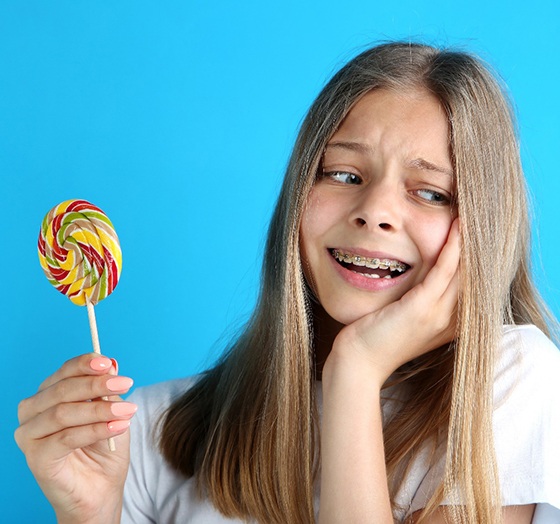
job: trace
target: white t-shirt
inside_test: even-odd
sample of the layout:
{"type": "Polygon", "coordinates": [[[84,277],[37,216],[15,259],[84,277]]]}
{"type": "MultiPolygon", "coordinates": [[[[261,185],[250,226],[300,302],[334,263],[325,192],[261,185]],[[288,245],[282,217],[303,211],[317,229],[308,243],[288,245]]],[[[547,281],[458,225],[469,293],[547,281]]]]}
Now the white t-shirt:
{"type": "MultiPolygon", "coordinates": [[[[548,338],[534,326],[505,326],[503,339],[496,364],[494,394],[494,438],[502,495],[502,505],[538,504],[532,524],[560,524],[560,352],[548,338]]],[[[188,378],[137,389],[129,398],[140,406],[131,426],[131,464],[125,487],[122,524],[174,523],[219,524],[241,521],[224,517],[206,500],[197,498],[193,479],[188,479],[179,474],[165,462],[154,441],[153,428],[160,415],[174,399],[190,387],[194,379],[188,378]]],[[[425,506],[442,476],[443,460],[429,468],[426,454],[420,453],[397,496],[397,502],[405,509],[395,518],[400,519],[425,506]]],[[[318,403],[321,399],[319,382],[318,387],[318,403]]]]}

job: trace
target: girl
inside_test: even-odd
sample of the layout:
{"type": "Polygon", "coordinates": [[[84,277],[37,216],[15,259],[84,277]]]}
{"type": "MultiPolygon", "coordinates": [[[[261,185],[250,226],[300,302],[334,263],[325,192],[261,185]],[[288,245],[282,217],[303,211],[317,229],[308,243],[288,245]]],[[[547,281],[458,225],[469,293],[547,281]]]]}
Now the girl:
{"type": "Polygon", "coordinates": [[[560,523],[560,426],[552,408],[560,402],[560,355],[548,338],[547,315],[532,284],[529,267],[529,228],[524,183],[510,108],[494,77],[472,56],[409,43],[389,43],[366,51],[343,67],[321,92],[302,125],[268,233],[260,297],[250,322],[217,364],[201,376],[140,389],[125,403],[115,396],[105,403],[99,397],[127,393],[133,381],[117,375],[116,363],[104,357],[84,355],[68,362],[42,385],[37,394],[21,403],[16,438],[60,522],[99,523],[197,522],[328,523],[560,523]],[[104,439],[116,439],[117,452],[109,453],[104,439]],[[138,405],[131,431],[127,427],[138,405]]]}

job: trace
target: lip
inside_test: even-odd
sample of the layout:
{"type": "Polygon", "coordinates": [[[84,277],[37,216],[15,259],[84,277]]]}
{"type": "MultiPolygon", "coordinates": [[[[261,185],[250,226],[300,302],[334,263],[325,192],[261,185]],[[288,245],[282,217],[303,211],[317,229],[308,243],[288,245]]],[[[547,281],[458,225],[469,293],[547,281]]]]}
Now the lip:
{"type": "MultiPolygon", "coordinates": [[[[378,279],[369,278],[362,275],[351,270],[347,269],[337,262],[331,253],[332,249],[327,249],[326,253],[338,275],[347,283],[356,288],[368,291],[383,291],[401,285],[407,281],[411,272],[411,267],[405,272],[397,277],[389,279],[382,278],[378,279]]],[[[387,253],[353,248],[336,248],[337,250],[361,255],[371,258],[375,258],[397,260],[406,263],[405,261],[387,253]]]]}

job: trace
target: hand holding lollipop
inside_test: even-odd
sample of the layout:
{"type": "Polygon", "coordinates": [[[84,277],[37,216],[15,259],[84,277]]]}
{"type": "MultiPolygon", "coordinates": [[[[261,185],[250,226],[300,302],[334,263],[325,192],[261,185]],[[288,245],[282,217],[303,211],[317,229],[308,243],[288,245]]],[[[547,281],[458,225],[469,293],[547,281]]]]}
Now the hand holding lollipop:
{"type": "MultiPolygon", "coordinates": [[[[54,207],[43,219],[39,236],[38,247],[40,263],[50,283],[74,303],[87,306],[94,351],[101,354],[93,306],[113,292],[118,282],[122,265],[122,255],[117,235],[110,220],[99,208],[84,200],[68,200],[54,207]]],[[[109,447],[114,451],[114,442],[109,438],[109,447]]]]}

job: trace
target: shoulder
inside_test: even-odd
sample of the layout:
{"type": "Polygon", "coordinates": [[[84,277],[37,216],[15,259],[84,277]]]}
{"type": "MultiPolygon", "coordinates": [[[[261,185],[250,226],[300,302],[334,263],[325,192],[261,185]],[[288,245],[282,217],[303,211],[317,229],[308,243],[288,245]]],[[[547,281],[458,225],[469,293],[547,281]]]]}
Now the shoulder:
{"type": "Polygon", "coordinates": [[[525,326],[505,326],[503,339],[498,352],[495,369],[493,428],[496,456],[502,490],[505,504],[516,504],[546,502],[560,509],[560,422],[557,409],[560,404],[560,352],[551,340],[536,327],[525,326]]]}
{"type": "Polygon", "coordinates": [[[139,406],[137,418],[149,420],[159,416],[179,397],[197,382],[199,375],[190,377],[173,380],[137,388],[131,393],[127,400],[135,403],[139,406]]]}
{"type": "Polygon", "coordinates": [[[124,491],[123,510],[121,522],[125,524],[152,524],[156,522],[183,522],[209,524],[242,523],[238,520],[226,518],[204,497],[200,497],[196,485],[195,478],[186,478],[164,459],[159,449],[157,431],[161,417],[172,403],[195,384],[202,375],[137,388],[128,399],[138,404],[138,411],[131,424],[131,460],[124,491]]]}
{"type": "Polygon", "coordinates": [[[138,405],[138,411],[131,424],[130,463],[124,494],[124,501],[122,523],[146,524],[165,520],[169,512],[184,510],[184,502],[179,503],[182,498],[176,495],[182,492],[187,500],[192,496],[192,481],[181,476],[167,463],[159,451],[157,431],[161,417],[174,400],[196,383],[197,376],[155,384],[135,389],[128,399],[138,405]]]}
{"type": "Polygon", "coordinates": [[[131,394],[129,400],[141,403],[152,409],[163,404],[169,404],[195,384],[201,376],[199,375],[172,380],[136,388],[131,394]]]}
{"type": "Polygon", "coordinates": [[[502,340],[496,356],[495,369],[494,398],[494,409],[499,410],[501,406],[515,400],[524,404],[528,402],[542,400],[550,395],[555,396],[560,395],[560,351],[546,335],[536,327],[531,325],[504,326],[502,340]]]}
{"type": "Polygon", "coordinates": [[[158,432],[161,420],[167,410],[173,402],[197,382],[198,376],[194,376],[142,387],[135,389],[127,400],[136,403],[138,407],[137,412],[131,423],[131,470],[137,469],[149,474],[167,472],[166,468],[163,467],[165,463],[159,451],[158,438],[158,432]]]}
{"type": "MultiPolygon", "coordinates": [[[[560,418],[557,413],[560,402],[560,351],[544,333],[533,325],[503,326],[503,335],[496,353],[493,399],[493,436],[503,505],[521,505],[538,503],[533,523],[544,524],[560,522],[560,418]]],[[[399,493],[397,502],[412,512],[424,507],[441,482],[445,468],[445,448],[441,447],[433,458],[427,449],[422,449],[409,471],[399,493]]]]}
{"type": "Polygon", "coordinates": [[[551,366],[551,371],[557,371],[560,366],[560,351],[547,335],[534,325],[507,325],[503,327],[503,336],[497,358],[498,365],[497,370],[502,366],[507,367],[508,364],[521,364],[528,369],[543,368],[551,366]]]}

